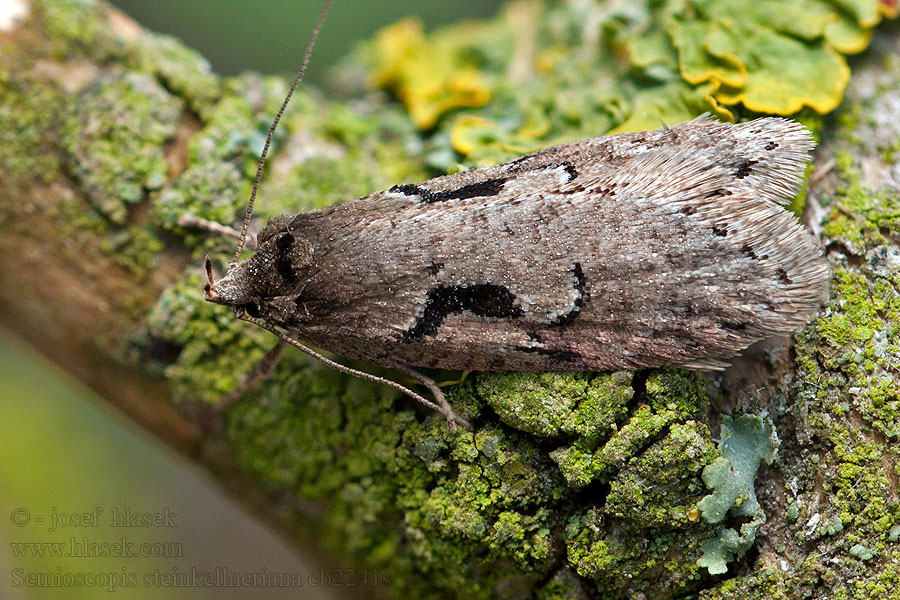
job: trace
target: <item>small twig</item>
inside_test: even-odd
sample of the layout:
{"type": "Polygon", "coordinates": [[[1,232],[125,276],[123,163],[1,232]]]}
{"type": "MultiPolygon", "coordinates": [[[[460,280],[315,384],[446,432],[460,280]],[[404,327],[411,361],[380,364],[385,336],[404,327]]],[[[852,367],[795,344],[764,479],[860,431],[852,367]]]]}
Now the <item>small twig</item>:
{"type": "Polygon", "coordinates": [[[815,169],[809,179],[809,186],[810,188],[820,183],[833,169],[836,165],[836,160],[832,158],[823,164],[815,169]]]}
{"type": "MultiPolygon", "coordinates": [[[[240,239],[240,232],[235,228],[202,218],[189,213],[187,213],[180,217],[177,223],[180,227],[187,228],[192,228],[236,239],[240,239]]],[[[249,236],[246,243],[246,247],[251,250],[257,249],[257,241],[255,236],[249,236]]]]}

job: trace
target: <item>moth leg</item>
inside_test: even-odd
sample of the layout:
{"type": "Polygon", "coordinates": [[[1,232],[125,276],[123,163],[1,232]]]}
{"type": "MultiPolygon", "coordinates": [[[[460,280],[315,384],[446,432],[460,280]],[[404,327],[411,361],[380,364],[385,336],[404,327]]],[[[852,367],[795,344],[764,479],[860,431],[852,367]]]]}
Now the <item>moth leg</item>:
{"type": "Polygon", "coordinates": [[[466,429],[471,429],[471,424],[465,419],[455,412],[440,388],[434,380],[419,372],[409,367],[393,367],[398,371],[407,375],[418,381],[427,387],[432,394],[437,404],[438,411],[446,418],[451,431],[455,432],[458,425],[466,429]]]}
{"type": "Polygon", "coordinates": [[[224,397],[220,404],[221,410],[225,410],[234,402],[248,390],[258,381],[266,378],[272,374],[280,358],[285,345],[285,341],[279,340],[275,346],[267,352],[245,379],[240,382],[231,392],[224,397]]]}
{"type": "Polygon", "coordinates": [[[393,388],[409,396],[424,405],[439,412],[447,418],[451,430],[455,432],[457,423],[465,428],[472,427],[467,421],[455,413],[446,401],[444,395],[433,380],[411,369],[405,368],[399,368],[400,372],[405,372],[428,387],[433,393],[438,404],[432,402],[423,396],[394,381],[343,365],[315,351],[283,332],[264,320],[239,312],[236,316],[241,320],[251,323],[274,334],[282,342],[291,345],[317,360],[336,369],[341,372],[366,380],[383,384],[393,388]]]}
{"type": "MultiPolygon", "coordinates": [[[[208,220],[197,216],[190,213],[186,213],[180,217],[177,224],[181,227],[195,229],[222,236],[234,238],[239,240],[241,235],[240,231],[232,227],[213,221],[208,220]]],[[[250,250],[256,250],[257,246],[257,241],[255,235],[249,236],[245,245],[250,250]]]]}

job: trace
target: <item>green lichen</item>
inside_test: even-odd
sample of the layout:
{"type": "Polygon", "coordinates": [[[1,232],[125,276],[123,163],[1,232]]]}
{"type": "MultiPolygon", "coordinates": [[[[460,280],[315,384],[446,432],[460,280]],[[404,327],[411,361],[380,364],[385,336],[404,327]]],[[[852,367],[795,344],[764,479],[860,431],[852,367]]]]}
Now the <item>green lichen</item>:
{"type": "Polygon", "coordinates": [[[670,425],[704,413],[706,406],[706,397],[703,392],[701,378],[696,374],[670,369],[661,369],[650,374],[645,383],[646,397],[642,399],[645,403],[632,412],[628,421],[616,426],[606,437],[598,441],[597,435],[590,435],[553,451],[550,455],[559,465],[570,486],[583,486],[596,478],[621,467],[638,451],[670,425]]]}
{"type": "MultiPolygon", "coordinates": [[[[525,434],[490,423],[479,396],[523,387],[517,376],[479,375],[448,389],[448,396],[460,412],[478,420],[475,431],[451,434],[438,414],[400,409],[395,395],[384,388],[346,378],[291,354],[253,401],[239,402],[230,413],[230,435],[243,466],[275,485],[286,486],[308,499],[329,498],[324,537],[334,548],[364,555],[368,563],[394,573],[407,573],[398,586],[422,597],[438,597],[450,590],[462,597],[495,598],[498,586],[510,586],[509,597],[521,597],[541,578],[569,563],[604,589],[622,591],[615,575],[629,572],[634,579],[661,564],[670,576],[662,588],[679,589],[697,580],[695,528],[710,533],[706,524],[691,517],[691,508],[703,494],[701,470],[717,456],[705,426],[696,422],[673,423],[665,436],[626,462],[612,480],[607,511],[623,546],[597,563],[596,552],[579,553],[598,531],[588,516],[572,519],[569,515],[576,492],[565,483],[546,450],[537,449],[525,434]],[[652,523],[657,529],[652,543],[624,546],[629,531],[641,531],[652,523]],[[562,537],[573,538],[567,559],[558,553],[562,537]],[[646,493],[642,504],[635,506],[627,500],[640,488],[646,493]]],[[[576,415],[606,391],[606,397],[630,397],[620,388],[629,379],[616,374],[589,379],[580,374],[561,374],[540,380],[557,382],[575,398],[576,415]]],[[[696,406],[697,380],[672,371],[649,377],[647,388],[656,409],[696,406]]],[[[567,423],[576,432],[583,424],[576,417],[567,423]]],[[[553,578],[547,593],[566,579],[553,578]]],[[[541,387],[525,386],[540,394],[541,387]]]]}
{"type": "MultiPolygon", "coordinates": [[[[600,531],[592,519],[598,512],[570,519],[574,491],[564,484],[557,466],[523,434],[480,420],[475,431],[450,434],[439,415],[399,410],[394,393],[364,382],[349,381],[319,365],[313,365],[292,355],[254,400],[237,404],[231,412],[229,431],[244,466],[274,484],[289,487],[305,498],[330,498],[324,537],[336,548],[365,555],[369,563],[394,573],[410,573],[397,585],[422,597],[440,597],[450,590],[461,597],[495,598],[498,586],[510,586],[509,597],[523,597],[537,581],[568,563],[603,589],[623,591],[618,575],[629,574],[634,578],[661,565],[669,575],[660,589],[675,590],[697,580],[695,528],[710,533],[707,524],[692,520],[691,507],[702,497],[701,469],[718,456],[703,425],[693,421],[673,425],[669,433],[627,463],[613,481],[606,512],[611,515],[600,531]],[[615,551],[599,557],[595,535],[603,532],[620,541],[615,551]],[[646,490],[645,504],[634,507],[626,500],[636,488],[646,490]],[[558,554],[561,537],[570,538],[568,559],[558,554]],[[648,543],[625,542],[639,530],[648,543]],[[657,530],[648,537],[644,531],[651,521],[657,530]]],[[[675,390],[684,383],[672,373],[657,380],[655,393],[677,403],[675,390]]],[[[472,391],[483,387],[470,379],[447,391],[459,409],[462,394],[473,403],[472,391]]],[[[583,377],[569,373],[564,384],[585,391],[583,377]]],[[[545,593],[572,579],[554,576],[545,593]]],[[[468,416],[489,414],[472,405],[462,409],[468,416]]]]}
{"type": "Polygon", "coordinates": [[[155,230],[147,226],[130,227],[113,231],[109,230],[100,242],[100,249],[111,258],[112,262],[128,270],[134,275],[143,276],[149,273],[159,265],[165,245],[159,238],[155,230]]]}
{"type": "Polygon", "coordinates": [[[124,52],[124,44],[98,16],[100,3],[94,0],[35,0],[33,6],[38,21],[42,25],[47,46],[47,55],[57,59],[67,59],[75,57],[86,57],[94,60],[101,61],[112,56],[121,56],[124,52]]]}
{"type": "Polygon", "coordinates": [[[458,29],[452,29],[430,40],[426,40],[421,22],[415,19],[406,19],[381,30],[374,39],[375,65],[372,76],[376,85],[395,89],[409,108],[412,120],[421,128],[432,128],[444,113],[455,108],[466,106],[480,106],[486,103],[490,97],[488,85],[472,58],[460,42],[464,41],[463,32],[458,29]]]}
{"type": "Polygon", "coordinates": [[[176,345],[179,350],[178,357],[174,363],[165,366],[165,373],[173,388],[176,397],[183,400],[197,400],[215,404],[232,391],[262,357],[266,349],[275,343],[261,332],[236,319],[227,308],[205,302],[202,295],[203,281],[199,273],[193,273],[164,292],[147,317],[148,338],[139,343],[150,348],[157,341],[176,345]]]}
{"type": "MultiPolygon", "coordinates": [[[[155,229],[136,217],[129,223],[129,215],[149,200],[149,195],[164,186],[168,177],[168,165],[165,155],[165,145],[175,134],[183,104],[179,99],[170,95],[151,76],[131,71],[113,70],[82,91],[69,97],[57,111],[53,110],[52,96],[45,84],[35,86],[36,97],[22,106],[45,97],[49,102],[40,108],[46,116],[40,124],[44,129],[38,134],[60,146],[63,167],[75,180],[81,193],[104,219],[92,220],[89,214],[74,221],[105,234],[98,247],[117,264],[140,276],[147,274],[159,265],[164,246],[155,229]]],[[[85,212],[80,199],[73,199],[74,213],[85,212]]],[[[33,123],[24,123],[26,132],[34,132],[33,123]]]]}
{"type": "Polygon", "coordinates": [[[653,444],[624,467],[610,483],[610,488],[606,500],[606,513],[625,520],[637,527],[688,527],[697,520],[696,513],[697,497],[703,493],[703,486],[697,475],[721,456],[711,441],[709,430],[704,424],[692,421],[673,425],[666,436],[653,444]]]}
{"type": "MultiPolygon", "coordinates": [[[[621,19],[629,23],[636,15],[624,15],[601,6],[585,5],[575,9],[561,5],[542,5],[535,3],[512,3],[498,19],[482,25],[442,30],[424,38],[425,48],[438,48],[456,58],[425,69],[422,64],[424,52],[414,52],[409,44],[422,45],[423,39],[413,42],[398,30],[388,29],[361,57],[376,75],[374,82],[392,90],[405,102],[412,115],[427,114],[422,120],[422,127],[438,127],[430,138],[432,166],[453,167],[460,152],[468,165],[493,163],[558,142],[602,134],[618,126],[637,129],[646,120],[657,127],[660,115],[670,122],[684,121],[705,110],[719,110],[708,98],[705,85],[696,88],[684,83],[676,73],[657,82],[624,79],[622,65],[612,58],[623,41],[615,34],[621,19]],[[448,105],[434,105],[427,91],[459,86],[455,81],[460,78],[475,85],[479,94],[469,93],[448,105]],[[522,36],[536,39],[539,44],[524,55],[514,42],[522,36]],[[510,78],[491,75],[509,69],[512,62],[516,68],[510,78]],[[465,75],[475,69],[484,76],[475,81],[465,75]],[[586,31],[585,23],[595,23],[598,30],[586,31]],[[481,106],[460,114],[460,107],[481,106]],[[602,32],[599,45],[595,31],[602,32]]],[[[418,27],[406,22],[404,28],[418,27]]]]}
{"type": "Polygon", "coordinates": [[[194,250],[194,256],[210,253],[214,256],[232,246],[231,242],[178,226],[179,220],[187,214],[224,224],[235,223],[237,213],[244,204],[248,187],[246,174],[255,162],[254,152],[261,136],[262,120],[246,99],[240,96],[227,96],[207,111],[207,118],[202,129],[188,141],[188,164],[168,185],[153,194],[149,217],[154,226],[171,231],[183,237],[188,247],[194,250]]]}
{"type": "Polygon", "coordinates": [[[552,578],[535,592],[535,600],[588,600],[590,597],[587,587],[583,580],[571,569],[565,568],[557,571],[552,578]]]}
{"type": "Polygon", "coordinates": [[[549,372],[535,375],[526,375],[511,373],[491,373],[478,377],[477,392],[497,413],[501,420],[514,427],[540,437],[575,436],[587,440],[595,440],[614,431],[617,423],[628,412],[628,404],[632,397],[631,372],[608,374],[570,374],[549,372]]]}
{"type": "Polygon", "coordinates": [[[780,114],[793,114],[806,105],[823,114],[832,111],[839,102],[850,75],[846,61],[827,39],[826,26],[834,17],[834,9],[826,3],[809,2],[799,3],[758,2],[751,5],[738,1],[691,0],[687,2],[673,2],[669,26],[673,43],[678,50],[681,73],[689,83],[713,82],[717,85],[713,93],[716,100],[728,106],[741,103],[750,110],[780,114]],[[822,73],[820,77],[808,78],[810,70],[822,73]]]}
{"type": "Polygon", "coordinates": [[[719,527],[714,537],[702,541],[703,555],[698,561],[699,566],[707,568],[711,574],[721,574],[727,572],[727,563],[750,548],[767,517],[757,501],[754,483],[760,463],[764,460],[771,465],[778,445],[772,425],[756,415],[743,415],[735,419],[729,416],[724,416],[721,426],[721,440],[719,448],[722,455],[704,469],[703,480],[707,487],[714,491],[696,504],[706,522],[714,524],[721,523],[727,514],[746,520],[741,525],[739,531],[728,527],[719,527]]]}
{"type": "Polygon", "coordinates": [[[178,232],[190,237],[188,245],[193,246],[208,237],[183,228],[177,223],[187,213],[218,223],[231,223],[239,209],[246,201],[240,193],[244,188],[244,180],[239,170],[233,164],[221,161],[193,165],[180,174],[169,186],[162,190],[154,197],[150,216],[154,224],[161,228],[178,232]]]}
{"type": "Polygon", "coordinates": [[[35,0],[35,12],[49,46],[42,51],[50,58],[62,61],[82,56],[98,63],[112,59],[132,70],[153,75],[165,88],[182,99],[196,113],[204,116],[220,95],[219,78],[211,73],[208,61],[196,51],[185,46],[173,37],[143,31],[136,35],[124,34],[119,27],[110,27],[99,15],[103,8],[102,4],[93,0],[35,0]]]}
{"type": "Polygon", "coordinates": [[[35,179],[47,182],[53,181],[60,168],[58,155],[52,151],[54,144],[53,128],[64,101],[63,95],[51,85],[0,69],[0,166],[9,180],[26,183],[35,179]]]}
{"type": "Polygon", "coordinates": [[[143,72],[154,74],[168,90],[184,100],[189,108],[202,117],[206,117],[220,96],[220,80],[211,71],[209,62],[198,52],[185,46],[174,37],[145,32],[131,48],[134,68],[143,72]]]}
{"type": "Polygon", "coordinates": [[[863,0],[839,6],[818,0],[790,3],[767,1],[749,5],[740,1],[672,0],[658,3],[621,5],[513,2],[493,21],[446,28],[424,36],[420,22],[407,20],[382,30],[359,57],[369,68],[373,85],[393,91],[406,105],[414,122],[424,129],[438,128],[431,140],[445,150],[436,154],[446,159],[451,148],[462,154],[468,164],[483,165],[562,141],[594,136],[611,131],[631,131],[657,127],[660,119],[676,123],[708,111],[730,121],[741,107],[758,112],[793,114],[806,106],[824,114],[838,105],[850,73],[843,54],[861,51],[868,44],[871,30],[885,16],[896,16],[896,6],[871,0],[863,0]]]}
{"type": "Polygon", "coordinates": [[[150,76],[133,72],[120,72],[108,75],[71,101],[66,108],[60,129],[60,142],[65,158],[65,165],[95,208],[115,224],[124,224],[130,208],[144,200],[148,191],[161,188],[167,181],[167,165],[164,153],[164,144],[175,135],[183,103],[169,94],[150,76]]]}
{"type": "MultiPolygon", "coordinates": [[[[839,299],[839,303],[830,305],[823,316],[817,320],[810,335],[821,343],[817,353],[817,364],[806,363],[814,374],[825,368],[824,376],[830,380],[838,373],[851,378],[842,398],[872,426],[890,438],[896,438],[900,432],[897,419],[900,415],[897,399],[900,392],[897,381],[888,375],[900,348],[898,341],[900,310],[900,299],[896,294],[900,253],[885,237],[884,232],[900,229],[900,203],[894,194],[870,194],[868,203],[853,199],[855,224],[851,229],[842,210],[833,212],[833,219],[840,224],[825,230],[849,250],[862,256],[862,268],[840,266],[834,271],[833,292],[839,299]]],[[[847,190],[851,199],[859,195],[852,190],[847,190]]],[[[844,198],[835,201],[844,205],[844,198]]]]}
{"type": "Polygon", "coordinates": [[[580,576],[593,580],[603,598],[630,598],[640,594],[656,598],[668,598],[681,595],[698,583],[700,573],[695,561],[699,553],[697,542],[699,537],[709,532],[708,526],[702,523],[691,529],[672,529],[665,527],[653,527],[637,529],[618,524],[604,515],[601,509],[589,509],[583,514],[571,518],[566,531],[568,560],[580,576]]]}
{"type": "Polygon", "coordinates": [[[508,576],[507,560],[535,568],[552,565],[555,511],[540,506],[552,506],[559,481],[550,461],[525,443],[525,438],[490,428],[452,436],[438,415],[427,414],[422,424],[413,412],[391,409],[397,397],[385,389],[364,382],[350,381],[319,365],[299,365],[291,356],[273,383],[255,401],[238,404],[233,411],[230,430],[243,464],[273,482],[289,486],[307,498],[330,498],[325,537],[337,548],[363,553],[377,565],[393,573],[409,573],[413,560],[420,578],[404,578],[404,586],[430,598],[435,592],[430,581],[452,581],[468,597],[489,597],[497,580],[508,576]]]}

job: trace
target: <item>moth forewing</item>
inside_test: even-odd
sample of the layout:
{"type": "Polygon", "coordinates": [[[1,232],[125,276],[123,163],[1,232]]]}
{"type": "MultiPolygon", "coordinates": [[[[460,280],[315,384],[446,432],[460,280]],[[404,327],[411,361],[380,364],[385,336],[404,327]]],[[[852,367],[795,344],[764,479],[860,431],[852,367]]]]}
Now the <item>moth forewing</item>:
{"type": "Polygon", "coordinates": [[[796,192],[813,141],[800,125],[781,119],[764,119],[736,125],[697,120],[678,128],[598,138],[557,147],[501,165],[410,184],[281,221],[284,230],[271,232],[267,258],[252,262],[254,277],[242,277],[245,288],[253,288],[263,318],[311,343],[349,357],[384,365],[486,370],[599,370],[666,365],[721,369],[727,359],[761,337],[795,331],[819,308],[827,291],[828,269],[817,240],[781,205],[796,192]],[[303,315],[285,311],[285,297],[303,308],[303,315]]]}
{"type": "MultiPolygon", "coordinates": [[[[728,359],[762,337],[790,333],[804,324],[826,299],[829,270],[817,239],[782,207],[795,195],[814,144],[808,130],[793,121],[769,117],[739,124],[719,123],[704,117],[678,127],[602,137],[558,146],[499,165],[394,187],[321,210],[273,218],[259,237],[259,248],[249,260],[232,263],[224,278],[215,282],[208,262],[207,300],[235,307],[242,318],[264,327],[284,341],[351,374],[388,383],[440,411],[454,424],[466,422],[453,413],[434,382],[410,367],[430,367],[469,370],[602,370],[673,365],[695,368],[723,368],[728,359]],[[344,367],[313,352],[299,340],[344,356],[402,370],[430,387],[437,405],[395,383],[344,367]]],[[[265,156],[264,150],[254,187],[254,197],[265,156]]]]}

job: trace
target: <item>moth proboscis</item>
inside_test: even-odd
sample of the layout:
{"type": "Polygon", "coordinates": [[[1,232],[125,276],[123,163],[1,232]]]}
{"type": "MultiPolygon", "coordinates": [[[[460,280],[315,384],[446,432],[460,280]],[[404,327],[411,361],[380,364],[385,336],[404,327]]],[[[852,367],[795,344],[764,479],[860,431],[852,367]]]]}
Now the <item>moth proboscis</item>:
{"type": "Polygon", "coordinates": [[[238,317],[269,330],[281,340],[345,372],[393,386],[444,415],[452,427],[469,424],[452,410],[435,382],[412,367],[476,370],[610,370],[671,365],[697,369],[719,369],[748,345],[763,338],[795,331],[825,302],[830,274],[819,242],[784,206],[797,192],[814,143],[808,129],[783,118],[763,118],[739,124],[719,123],[704,117],[670,128],[602,137],[557,146],[498,165],[403,185],[323,209],[272,218],[258,236],[256,252],[246,261],[240,260],[267,151],[280,117],[301,77],[327,7],[326,2],[295,80],[271,126],[259,164],[235,257],[225,276],[216,281],[207,258],[206,300],[236,308],[238,317]],[[299,340],[341,355],[400,370],[428,386],[435,403],[395,382],[344,366],[317,354],[299,340]]]}

